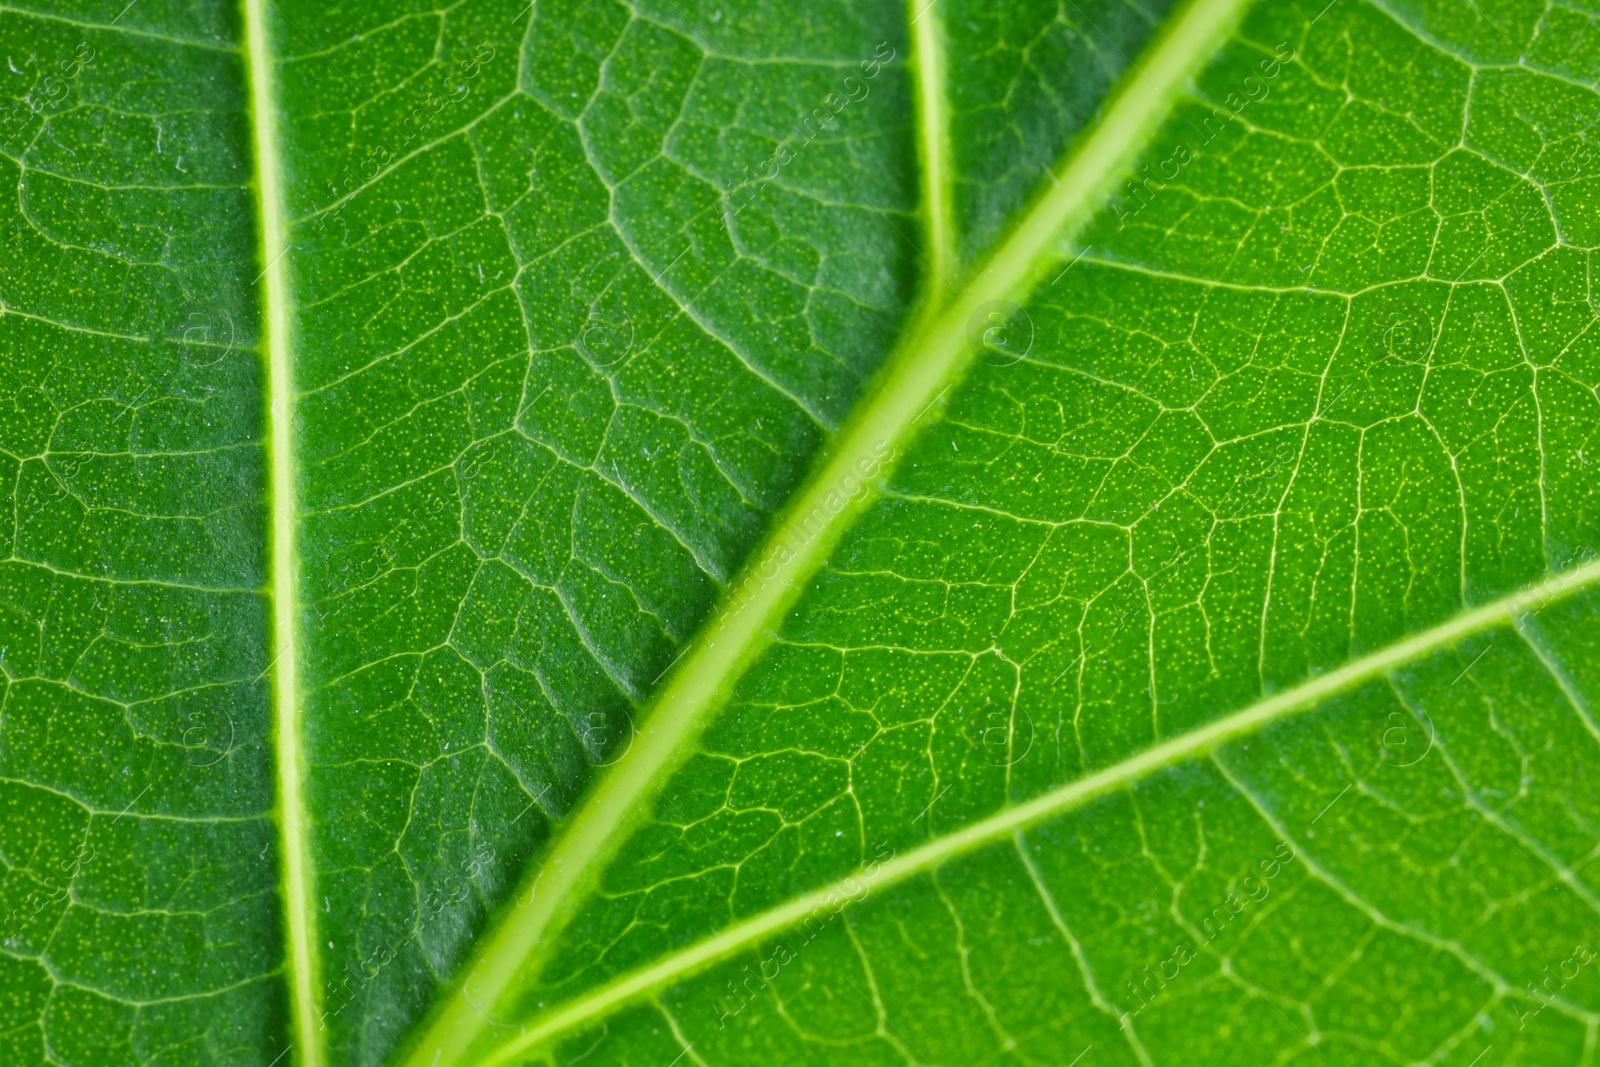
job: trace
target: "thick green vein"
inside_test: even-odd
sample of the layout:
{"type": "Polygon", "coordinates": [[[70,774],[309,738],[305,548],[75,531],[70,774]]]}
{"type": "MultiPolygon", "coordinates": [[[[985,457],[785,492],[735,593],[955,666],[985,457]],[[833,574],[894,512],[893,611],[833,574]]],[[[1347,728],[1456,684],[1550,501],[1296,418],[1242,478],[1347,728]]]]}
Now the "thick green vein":
{"type": "Polygon", "coordinates": [[[282,869],[281,884],[286,926],[286,971],[292,1015],[292,1042],[302,1067],[321,1067],[325,1060],[317,1024],[316,937],[311,864],[307,852],[297,674],[295,512],[292,420],[293,404],[280,161],[271,80],[271,55],[262,0],[245,0],[245,26],[257,173],[263,318],[269,394],[267,421],[269,427],[271,523],[271,594],[274,618],[273,686],[275,707],[274,746],[278,784],[278,822],[282,869]]]}
{"type": "Polygon", "coordinates": [[[1137,68],[1114,92],[1096,125],[1068,152],[1043,195],[1021,215],[1009,236],[968,284],[937,314],[920,317],[761,548],[663,685],[629,752],[600,780],[541,862],[535,865],[409,1053],[408,1067],[453,1067],[476,1041],[517,974],[531,965],[600,871],[737,680],[766,644],[785,610],[874,494],[873,487],[967,364],[967,323],[984,304],[999,299],[1021,300],[1089,218],[1169,111],[1183,87],[1209,57],[1246,6],[1248,0],[1191,0],[1170,19],[1137,68]]]}
{"type": "Polygon", "coordinates": [[[928,262],[931,267],[928,288],[942,299],[956,271],[956,231],[950,174],[949,111],[945,90],[944,36],[941,16],[934,0],[907,0],[914,47],[912,67],[916,81],[918,163],[922,169],[923,205],[928,262]]]}
{"type": "Polygon", "coordinates": [[[554,1010],[480,1061],[478,1067],[500,1067],[548,1039],[571,1030],[623,1004],[706,968],[771,935],[793,926],[820,909],[834,907],[843,899],[859,899],[864,884],[876,889],[910,878],[1182,761],[1195,758],[1294,713],[1312,709],[1321,702],[1472,635],[1535,614],[1547,606],[1600,583],[1600,559],[1465,613],[1447,622],[1267,698],[1205,726],[945,836],[863,872],[822,887],[729,928],[719,934],[614,981],[554,1010]]]}

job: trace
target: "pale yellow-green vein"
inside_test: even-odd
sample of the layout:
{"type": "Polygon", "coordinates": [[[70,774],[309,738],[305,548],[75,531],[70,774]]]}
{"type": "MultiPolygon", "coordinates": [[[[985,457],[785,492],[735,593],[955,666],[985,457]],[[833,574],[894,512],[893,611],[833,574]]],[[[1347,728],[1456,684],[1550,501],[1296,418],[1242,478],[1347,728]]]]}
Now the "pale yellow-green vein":
{"type": "Polygon", "coordinates": [[[269,0],[246,0],[244,7],[246,48],[253,124],[262,273],[260,277],[269,398],[267,411],[271,529],[271,596],[274,616],[273,683],[275,709],[274,736],[282,894],[286,929],[286,970],[295,1061],[303,1067],[323,1067],[326,1058],[320,1037],[313,871],[308,849],[304,799],[304,768],[298,688],[296,526],[293,442],[293,392],[281,165],[277,137],[272,58],[265,8],[269,0]]]}
{"type": "Polygon", "coordinates": [[[538,959],[666,780],[742,673],[763,649],[794,597],[874,494],[870,490],[964,368],[968,358],[967,321],[990,300],[1023,300],[1056,254],[1088,219],[1171,108],[1180,90],[1221,40],[1249,0],[1190,0],[1179,7],[1142,59],[1139,75],[1126,79],[1112,95],[1098,123],[1069,151],[1042,196],[1020,216],[1010,235],[964,288],[935,313],[920,316],[806,483],[661,689],[628,754],[601,777],[483,940],[449,996],[410,1047],[408,1067],[455,1067],[476,1044],[519,973],[537,970],[538,959]]]}
{"type": "Polygon", "coordinates": [[[915,78],[918,140],[918,160],[922,170],[923,206],[928,260],[931,268],[928,286],[932,303],[942,299],[953,282],[956,269],[956,225],[953,208],[949,140],[949,114],[945,83],[944,30],[937,0],[907,0],[913,46],[912,67],[915,78]]]}
{"type": "Polygon", "coordinates": [[[712,965],[765,938],[797,924],[820,909],[835,909],[842,900],[860,900],[863,884],[876,888],[905,880],[1182,761],[1201,756],[1227,742],[1360,685],[1483,630],[1513,622],[1563,598],[1600,584],[1600,561],[1593,562],[1486,605],[1231,714],[1204,727],[1155,746],[1135,756],[970,825],[845,880],[829,884],[747,920],[556,1008],[478,1061],[477,1067],[502,1067],[543,1042],[601,1016],[612,1009],[712,965]]]}

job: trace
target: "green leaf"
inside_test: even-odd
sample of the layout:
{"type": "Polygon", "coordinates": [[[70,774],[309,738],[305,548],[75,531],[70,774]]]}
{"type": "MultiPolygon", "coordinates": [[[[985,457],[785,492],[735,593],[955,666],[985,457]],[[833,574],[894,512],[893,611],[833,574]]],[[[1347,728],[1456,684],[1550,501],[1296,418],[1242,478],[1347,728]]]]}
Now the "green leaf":
{"type": "Polygon", "coordinates": [[[644,19],[617,5],[507,2],[430,15],[366,7],[343,14],[287,3],[264,11],[272,57],[258,66],[281,144],[286,288],[294,312],[285,343],[295,405],[301,730],[278,748],[283,768],[298,745],[306,770],[282,792],[302,800],[303,924],[305,990],[295,1017],[312,1020],[300,1042],[339,1063],[378,1063],[426,1008],[592,772],[628,750],[638,707],[718,596],[886,346],[913,293],[915,252],[898,233],[916,208],[915,174],[903,158],[909,106],[894,42],[876,54],[872,92],[792,165],[792,181],[733,192],[788,132],[797,108],[900,32],[896,11],[872,8],[780,45],[749,19],[713,50],[668,6],[644,19]],[[853,198],[852,183],[880,208],[823,205],[853,198]]]}
{"type": "MultiPolygon", "coordinates": [[[[414,1045],[410,1062],[651,1062],[1104,1062],[1584,1062],[1596,1006],[1593,802],[1584,786],[1600,737],[1593,711],[1600,503],[1582,451],[1600,425],[1585,213],[1562,187],[1595,172],[1593,74],[1548,50],[1541,12],[1412,10],[1349,2],[1254,6],[1213,55],[1209,41],[1235,5],[1187,5],[969,283],[900,350],[754,568],[664,690],[651,721],[663,739],[607,773],[461,980],[467,990],[414,1045]],[[831,506],[876,441],[904,454],[873,499],[831,506]],[[1491,21],[1523,45],[1508,59],[1480,32],[1491,21]],[[1125,156],[1159,122],[1140,159],[1125,156]]],[[[1600,42],[1588,18],[1563,27],[1600,42]]]]}
{"type": "MultiPolygon", "coordinates": [[[[642,706],[893,342],[919,283],[920,237],[908,13],[895,4],[823,7],[813,27],[765,12],[473,3],[440,15],[381,4],[346,13],[308,4],[138,5],[3,11],[7,256],[0,294],[0,473],[13,516],[0,565],[0,759],[5,762],[4,1031],[22,1061],[273,1063],[290,1048],[303,1063],[379,1062],[424,1011],[592,773],[627,753],[642,706]]],[[[1100,61],[1053,135],[1064,140],[1122,64],[1100,61]]]]}
{"type": "Polygon", "coordinates": [[[0,205],[0,481],[13,521],[0,529],[1,1040],[20,1064],[893,1063],[1588,1063],[1600,1007],[1595,890],[1600,510],[1595,275],[1600,9],[1505,0],[1235,0],[777,5],[470,1],[446,11],[268,1],[103,3],[0,11],[0,205]]]}

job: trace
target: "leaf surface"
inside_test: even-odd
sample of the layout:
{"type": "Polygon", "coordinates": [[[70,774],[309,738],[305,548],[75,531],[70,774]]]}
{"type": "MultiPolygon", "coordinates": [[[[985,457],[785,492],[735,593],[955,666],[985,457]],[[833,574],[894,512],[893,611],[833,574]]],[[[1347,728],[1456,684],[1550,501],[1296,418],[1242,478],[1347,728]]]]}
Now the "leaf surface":
{"type": "Polygon", "coordinates": [[[0,10],[0,219],[0,488],[5,518],[0,524],[0,888],[0,1046],[8,1063],[269,1062],[287,1043],[275,841],[269,664],[273,656],[262,448],[265,372],[253,355],[262,329],[250,284],[258,273],[240,36],[231,12],[153,4],[130,13],[120,30],[97,28],[117,13],[0,10]]]}
{"type": "MultiPolygon", "coordinates": [[[[847,516],[759,656],[731,668],[689,753],[660,765],[653,808],[588,882],[569,891],[466,1062],[1042,1062],[1485,1062],[1585,1062],[1597,995],[1582,971],[1594,957],[1593,816],[1583,783],[1595,756],[1596,502],[1585,456],[1597,419],[1586,222],[1563,188],[1592,171],[1593,77],[1547,47],[1541,15],[1500,13],[1517,51],[1456,10],[1287,3],[1253,8],[1171,110],[1109,205],[1064,221],[1064,240],[1000,315],[934,424],[913,437],[880,495],[847,516]]],[[[1110,114],[1160,75],[1170,41],[1151,53],[1110,114]]],[[[1117,133],[1108,118],[1067,159],[1069,176],[1117,133]]],[[[966,324],[972,298],[958,297],[928,346],[966,324]]],[[[990,262],[1004,271],[1038,208],[990,262]]]]}
{"type": "Polygon", "coordinates": [[[1599,1009],[1593,877],[1600,507],[1592,466],[1600,380],[1594,289],[1598,13],[1584,4],[1312,2],[823,4],[561,4],[143,4],[0,11],[7,255],[0,273],[0,488],[11,504],[0,567],[2,1039],[18,1063],[869,1063],[1589,1063],[1599,1009]]]}
{"type": "Polygon", "coordinates": [[[895,232],[916,205],[914,175],[898,156],[908,118],[902,66],[881,67],[872,92],[793,161],[789,181],[751,188],[725,221],[726,192],[746,181],[740,162],[770,157],[795,106],[865,54],[895,55],[899,22],[879,8],[828,15],[838,30],[757,45],[759,25],[713,49],[669,6],[643,17],[619,5],[475,4],[440,15],[364,7],[333,17],[313,5],[279,5],[271,22],[285,171],[298,443],[305,790],[322,1000],[335,1062],[378,1062],[432,997],[597,764],[615,760],[631,743],[633,712],[711,604],[871,367],[910,299],[913,249],[895,232]],[[852,181],[883,209],[853,203],[852,181]]]}

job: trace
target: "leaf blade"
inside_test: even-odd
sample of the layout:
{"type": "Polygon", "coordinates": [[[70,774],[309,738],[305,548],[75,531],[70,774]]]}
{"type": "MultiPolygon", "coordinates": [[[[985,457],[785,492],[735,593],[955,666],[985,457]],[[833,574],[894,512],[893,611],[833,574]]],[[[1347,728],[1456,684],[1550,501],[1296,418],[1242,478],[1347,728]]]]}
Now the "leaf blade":
{"type": "Polygon", "coordinates": [[[283,111],[294,318],[306,775],[321,914],[326,1022],[332,1059],[378,1062],[429,1003],[590,776],[631,744],[636,708],[753,542],[880,354],[875,342],[909,304],[909,261],[896,216],[911,213],[903,159],[906,107],[886,4],[835,6],[815,28],[773,24],[765,10],[722,22],[663,3],[646,18],[624,6],[496,1],[426,15],[279,2],[269,11],[282,51],[275,70],[283,111]],[[871,55],[871,91],[837,118],[794,112],[871,55]],[[754,165],[793,138],[780,182],[754,165]]]}
{"type": "Polygon", "coordinates": [[[868,889],[886,888],[1043,822],[1156,772],[1255,733],[1263,727],[1464,638],[1521,619],[1600,583],[1600,563],[1592,562],[1533,588],[1480,608],[1394,646],[1365,657],[1204,727],[947,835],[883,863],[873,863],[846,878],[827,884],[777,908],[743,921],[712,938],[604,986],[573,1004],[556,1006],[541,1021],[491,1052],[483,1061],[486,1067],[499,1067],[606,1012],[698,972],[868,889]]]}
{"type": "MultiPolygon", "coordinates": [[[[1451,101],[1464,100],[1465,68],[1415,64],[1406,83],[1362,51],[1363,70],[1351,75],[1348,41],[1383,42],[1384,54],[1405,57],[1416,41],[1396,32],[1376,6],[1327,14],[1319,36],[1301,41],[1315,7],[1258,7],[1246,31],[1202,78],[1194,105],[1180,109],[1151,166],[1248,72],[1273,70],[1271,41],[1295,41],[1308,66],[1272,85],[1270,106],[1252,81],[1252,118],[1156,194],[1120,239],[1107,211],[1091,234],[1111,249],[1080,264],[1066,289],[1041,290],[1028,308],[1039,328],[1035,359],[1006,358],[976,371],[904,463],[886,498],[834,554],[783,630],[517,1006],[531,1033],[549,1013],[608,992],[677,957],[673,938],[702,945],[775,905],[852,884],[874,841],[906,847],[906,827],[925,819],[927,834],[971,825],[1348,661],[1401,646],[1486,602],[1560,576],[1591,580],[1592,541],[1516,557],[1483,550],[1485,530],[1573,525],[1593,507],[1581,484],[1550,495],[1526,520],[1545,440],[1568,440],[1595,408],[1586,398],[1529,432],[1537,394],[1564,377],[1548,361],[1588,367],[1581,310],[1525,372],[1509,316],[1492,317],[1465,286],[1429,326],[1431,360],[1372,325],[1395,264],[1328,242],[1324,280],[1294,286],[1272,244],[1304,241],[1301,230],[1340,221],[1291,213],[1279,191],[1283,180],[1300,176],[1250,146],[1274,136],[1273,151],[1296,148],[1279,127],[1331,121],[1315,95],[1344,75],[1391,108],[1410,93],[1428,95],[1428,123],[1447,125],[1451,101]],[[1349,556],[1340,539],[1305,528],[1360,513],[1329,502],[1348,488],[1382,502],[1366,533],[1361,570],[1337,569],[1311,600],[1305,544],[1322,545],[1332,563],[1349,556]],[[1007,743],[1035,756],[988,769],[962,734],[963,713],[994,700],[1011,709],[1007,743]],[[1340,456],[1341,436],[1387,417],[1434,419],[1437,445],[1381,427],[1355,465],[1340,456]],[[1269,225],[1221,227],[1243,254],[1206,257],[1203,224],[1246,210],[1269,225]],[[1450,392],[1494,366],[1522,392],[1450,392]],[[1460,423],[1499,418],[1499,436],[1467,450],[1460,423]],[[1488,454],[1520,473],[1491,484],[1471,471],[1488,454]],[[1443,486],[1454,508],[1419,508],[1418,486],[1443,486]],[[1078,713],[1046,684],[1077,671],[1078,713]],[[1460,323],[1501,332],[1505,344],[1465,343],[1460,323]],[[1253,383],[1244,395],[1211,385],[1227,370],[1253,383]],[[1084,603],[1081,614],[1048,613],[1050,596],[1084,603]],[[1289,366],[1261,384],[1249,358],[1289,366]],[[1186,493],[1216,516],[1207,538],[1186,493]],[[1391,576],[1415,573],[1416,592],[1398,596],[1391,576]],[[1403,557],[1386,522],[1413,528],[1403,557]],[[1195,420],[1217,437],[1194,448],[1195,420]],[[1022,738],[1018,708],[1041,725],[1022,738]]],[[[1428,966],[1409,952],[1444,953],[1453,977],[1448,1014],[1471,1037],[1470,1019],[1459,1014],[1480,991],[1497,1028],[1518,998],[1509,979],[1530,955],[1554,951],[1587,908],[1581,860],[1589,838],[1548,808],[1554,796],[1570,795],[1595,737],[1562,695],[1561,673],[1581,661],[1593,602],[1580,590],[1546,612],[1564,615],[1562,669],[1539,676],[1538,656],[1479,660],[1517,627],[1496,624],[1326,703],[1301,728],[1275,725],[1098,806],[1075,828],[1057,820],[1040,829],[1062,855],[1034,848],[1032,859],[1058,885],[1064,877],[1078,898],[1055,901],[1089,958],[1133,971],[1140,962],[1073,910],[1085,895],[1103,905],[1086,917],[1143,945],[1132,919],[1117,916],[1118,900],[1232,893],[1216,874],[1168,875],[1159,868],[1166,853],[1192,850],[1185,822],[1221,827],[1199,835],[1226,871],[1255,861],[1232,840],[1277,833],[1300,853],[1318,852],[1297,897],[1330,891],[1372,922],[1373,959],[1417,975],[1428,966]],[[1442,756],[1412,777],[1382,779],[1433,818],[1453,820],[1447,842],[1472,846],[1472,828],[1527,835],[1473,857],[1472,876],[1495,879],[1495,892],[1536,898],[1507,925],[1511,938],[1477,932],[1471,914],[1451,905],[1463,888],[1452,872],[1427,870],[1431,912],[1398,907],[1383,867],[1354,861],[1349,847],[1386,800],[1369,766],[1405,770],[1370,754],[1388,732],[1421,729],[1442,754],[1461,744],[1493,770],[1476,716],[1507,730],[1503,749],[1576,751],[1543,771],[1557,784],[1538,809],[1545,831],[1559,830],[1562,848],[1536,841],[1479,789],[1484,765],[1442,756]],[[1335,827],[1342,854],[1313,850],[1287,826],[1335,827]],[[1297,779],[1270,764],[1275,751],[1293,751],[1297,779]],[[1148,797],[1163,799],[1155,822],[1139,814],[1148,797]],[[1467,803],[1429,801],[1443,784],[1467,803]],[[1192,806],[1226,802],[1215,819],[1192,806]],[[1453,938],[1469,937],[1472,951],[1455,950],[1453,938]]],[[[1027,923],[1050,924],[1048,904],[1015,902],[984,864],[1030,878],[992,848],[846,912],[828,947],[799,932],[799,975],[773,981],[769,968],[787,969],[784,940],[776,937],[698,979],[650,992],[630,986],[645,1001],[546,1049],[514,1038],[509,1055],[680,1055],[687,1046],[706,1062],[784,1059],[783,1035],[796,1031],[820,1049],[969,1063],[1032,1041],[1026,1056],[1066,1062],[1090,1035],[1086,1005],[1108,1024],[1123,1057],[1193,1055],[1196,1049],[1251,1062],[1392,1039],[1373,1032],[1350,1001],[1369,994],[1366,979],[1328,987],[1327,1007],[1352,1033],[1294,1026],[1321,1003],[1258,947],[1247,975],[1205,979],[1239,988],[1239,1004],[1192,981],[1141,1019],[1142,1004],[1090,974],[1081,982],[1049,980],[1034,941],[1009,936],[969,889],[985,891],[1027,923]],[[1234,1055],[1226,1032],[1187,1036],[1187,1009],[1172,996],[1255,1014],[1263,1037],[1234,1055]]],[[[1328,907],[1283,903],[1269,946],[1300,951],[1294,927],[1281,928],[1292,906],[1300,923],[1349,918],[1328,907]]],[[[1571,1029],[1536,1032],[1504,1055],[1577,1056],[1571,1029]]],[[[1174,906],[1175,931],[1217,972],[1198,917],[1174,906]]],[[[1417,1042],[1391,1038],[1412,1058],[1454,1047],[1435,1025],[1417,1027],[1417,1042]]],[[[1361,227],[1382,200],[1364,200],[1342,225],[1361,227]]],[[[1544,279],[1567,254],[1520,264],[1544,279]]],[[[1383,192],[1407,204],[1405,166],[1383,192]]],[[[1149,959],[1169,977],[1171,941],[1149,959]]]]}
{"type": "Polygon", "coordinates": [[[979,307],[1037,281],[1039,258],[1068,220],[1094,202],[1152,121],[1159,121],[1171,93],[1203,59],[1207,49],[1241,8],[1231,0],[1210,0],[1186,6],[1153,49],[1149,68],[1112,100],[1107,117],[1066,164],[1060,181],[1024,219],[984,271],[893,358],[878,390],[867,398],[835,444],[828,459],[731,594],[723,613],[708,623],[706,634],[668,681],[652,710],[646,737],[596,789],[519,896],[527,902],[526,914],[512,914],[469,968],[451,1005],[413,1048],[409,1063],[452,1062],[472,1045],[484,1017],[478,1002],[494,1003],[560,918],[568,895],[582,891],[624,832],[625,820],[653,795],[700,731],[716,703],[762,649],[759,644],[870,497],[847,487],[867,485],[959,374],[967,346],[967,322],[979,307]]]}
{"type": "Polygon", "coordinates": [[[194,1039],[218,1016],[266,1061],[282,1050],[286,1006],[276,968],[270,697],[263,680],[271,629],[261,528],[265,522],[259,380],[250,352],[260,326],[249,286],[253,256],[248,143],[238,119],[245,99],[236,20],[226,11],[137,11],[120,23],[68,11],[0,12],[5,52],[0,168],[7,170],[5,267],[0,278],[0,433],[7,500],[0,599],[0,754],[6,791],[4,915],[7,1052],[21,1060],[123,1064],[153,1048],[194,1039]]]}

